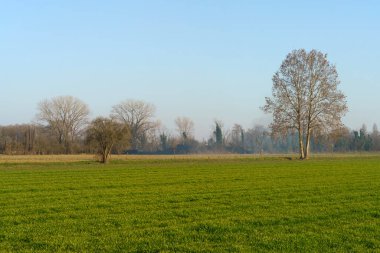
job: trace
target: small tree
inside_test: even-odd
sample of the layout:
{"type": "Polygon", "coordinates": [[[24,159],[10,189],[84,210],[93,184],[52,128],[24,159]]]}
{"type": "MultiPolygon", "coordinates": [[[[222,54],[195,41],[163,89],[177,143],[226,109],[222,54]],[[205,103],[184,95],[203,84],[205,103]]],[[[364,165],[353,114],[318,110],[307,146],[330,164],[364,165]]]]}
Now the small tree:
{"type": "Polygon", "coordinates": [[[232,149],[232,151],[241,153],[245,153],[245,135],[244,130],[241,125],[237,124],[234,124],[230,134],[230,142],[229,144],[232,149]]]}
{"type": "Polygon", "coordinates": [[[181,139],[183,144],[186,144],[186,141],[193,138],[194,124],[192,120],[190,118],[186,117],[179,117],[175,119],[175,123],[177,127],[177,130],[181,139]]]}
{"type": "Polygon", "coordinates": [[[110,154],[113,148],[116,144],[127,145],[129,138],[129,131],[125,125],[108,118],[99,117],[92,121],[87,130],[87,142],[95,147],[100,158],[100,163],[107,163],[110,154]]]}

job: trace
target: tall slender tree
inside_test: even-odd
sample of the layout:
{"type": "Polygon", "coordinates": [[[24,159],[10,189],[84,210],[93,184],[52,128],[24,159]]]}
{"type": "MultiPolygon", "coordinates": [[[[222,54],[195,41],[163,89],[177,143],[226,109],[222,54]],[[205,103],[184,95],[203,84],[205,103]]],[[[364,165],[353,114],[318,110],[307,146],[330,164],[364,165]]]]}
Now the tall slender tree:
{"type": "Polygon", "coordinates": [[[214,130],[215,140],[216,146],[218,150],[222,149],[223,145],[223,134],[222,129],[223,125],[221,121],[217,121],[216,119],[215,124],[215,132],[214,130]]]}

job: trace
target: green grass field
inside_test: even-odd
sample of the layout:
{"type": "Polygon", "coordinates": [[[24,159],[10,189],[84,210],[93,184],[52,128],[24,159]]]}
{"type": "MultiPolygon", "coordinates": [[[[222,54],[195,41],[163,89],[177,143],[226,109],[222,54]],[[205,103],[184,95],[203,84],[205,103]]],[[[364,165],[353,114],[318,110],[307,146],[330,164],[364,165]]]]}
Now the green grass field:
{"type": "Polygon", "coordinates": [[[380,252],[380,156],[373,155],[365,157],[319,157],[309,161],[288,160],[284,158],[253,159],[248,157],[221,159],[161,159],[114,161],[105,166],[91,161],[62,163],[0,163],[0,252],[267,252],[380,252]]]}

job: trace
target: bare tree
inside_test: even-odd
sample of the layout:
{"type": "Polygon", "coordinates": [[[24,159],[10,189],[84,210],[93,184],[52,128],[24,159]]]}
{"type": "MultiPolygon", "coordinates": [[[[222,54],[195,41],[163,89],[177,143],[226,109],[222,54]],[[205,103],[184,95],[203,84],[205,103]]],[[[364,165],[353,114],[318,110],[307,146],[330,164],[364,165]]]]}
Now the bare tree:
{"type": "Polygon", "coordinates": [[[149,153],[156,152],[160,147],[160,132],[161,122],[159,121],[150,122],[152,127],[148,129],[144,135],[144,138],[142,142],[142,146],[141,146],[145,152],[151,152],[149,153]]]}
{"type": "Polygon", "coordinates": [[[189,139],[193,139],[194,124],[192,120],[190,118],[186,117],[179,117],[175,119],[175,123],[177,127],[177,130],[183,142],[185,142],[189,139]]]}
{"type": "Polygon", "coordinates": [[[39,103],[38,106],[39,113],[37,115],[37,119],[42,122],[47,123],[48,125],[55,134],[59,143],[59,144],[63,145],[66,153],[70,153],[72,152],[71,148],[73,143],[82,129],[84,128],[88,121],[89,110],[87,105],[80,100],[71,96],[59,96],[49,100],[47,99],[39,103]]]}
{"type": "Polygon", "coordinates": [[[8,154],[32,154],[35,152],[36,138],[36,126],[29,124],[24,124],[20,125],[0,126],[0,153],[2,152],[8,154]]]}
{"type": "Polygon", "coordinates": [[[268,136],[269,135],[267,131],[264,126],[260,125],[255,125],[253,128],[248,130],[248,132],[254,143],[254,151],[257,153],[262,154],[264,150],[264,143],[266,136],[268,136]]]}
{"type": "Polygon", "coordinates": [[[135,100],[127,100],[117,105],[113,106],[111,115],[119,121],[128,125],[131,133],[131,148],[136,150],[144,146],[146,139],[148,131],[156,127],[156,123],[152,121],[155,111],[155,107],[151,104],[147,103],[143,101],[135,100]]]}
{"type": "Polygon", "coordinates": [[[234,124],[230,133],[230,145],[235,152],[244,153],[245,151],[245,132],[241,125],[237,124],[234,124]]]}
{"type": "Polygon", "coordinates": [[[303,49],[293,51],[287,55],[280,68],[273,77],[272,98],[266,98],[266,103],[263,109],[265,112],[273,114],[273,122],[271,126],[273,133],[285,134],[290,129],[298,130],[300,159],[307,159],[310,152],[310,138],[313,133],[322,132],[327,132],[342,125],[341,120],[347,110],[345,95],[338,88],[339,83],[338,76],[335,66],[330,64],[327,59],[327,55],[315,50],[307,52],[303,49]]]}
{"type": "Polygon", "coordinates": [[[107,163],[110,154],[114,146],[117,144],[126,146],[128,143],[129,132],[126,126],[113,120],[108,118],[99,117],[92,121],[87,130],[87,134],[86,139],[88,143],[94,146],[96,150],[100,157],[100,161],[103,163],[107,163]]]}

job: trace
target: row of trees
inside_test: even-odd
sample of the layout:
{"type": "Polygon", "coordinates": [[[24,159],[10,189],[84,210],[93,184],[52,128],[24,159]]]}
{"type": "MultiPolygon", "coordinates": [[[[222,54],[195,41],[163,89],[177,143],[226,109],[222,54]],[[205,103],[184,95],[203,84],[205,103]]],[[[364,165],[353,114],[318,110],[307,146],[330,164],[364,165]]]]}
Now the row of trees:
{"type": "Polygon", "coordinates": [[[364,126],[358,131],[350,131],[340,121],[347,111],[346,96],[337,88],[340,82],[335,66],[329,63],[327,55],[315,50],[308,51],[301,49],[289,53],[273,77],[272,97],[267,97],[262,111],[273,115],[273,120],[268,130],[260,125],[248,130],[237,124],[227,132],[223,127],[222,121],[215,121],[214,128],[208,140],[200,142],[193,137],[194,124],[190,118],[182,117],[175,119],[177,134],[172,135],[154,119],[155,107],[142,101],[128,100],[114,106],[108,118],[100,117],[89,122],[89,109],[82,101],[73,97],[59,97],[43,101],[38,105],[37,124],[2,127],[0,134],[0,151],[7,153],[49,153],[98,152],[104,163],[111,152],[123,152],[136,153],[140,152],[159,153],[220,152],[224,151],[244,153],[283,152],[299,152],[300,159],[307,159],[312,149],[318,151],[363,151],[378,150],[380,145],[379,132],[375,126],[370,134],[364,126]]]}
{"type": "MultiPolygon", "coordinates": [[[[124,153],[122,152],[135,153],[177,154],[192,153],[221,152],[244,153],[281,153],[298,152],[299,136],[296,131],[289,131],[281,136],[274,135],[270,129],[260,125],[245,129],[237,123],[230,129],[225,129],[222,122],[216,121],[213,128],[210,132],[210,136],[208,140],[199,141],[194,138],[194,123],[190,118],[180,117],[175,120],[176,126],[176,133],[172,133],[153,120],[153,116],[146,119],[151,127],[137,130],[133,133],[128,124],[123,123],[115,117],[98,118],[91,122],[82,119],[83,124],[80,128],[63,127],[73,125],[65,119],[50,124],[46,123],[0,126],[0,153],[7,154],[49,154],[72,153],[91,153],[96,151],[100,153],[96,139],[103,134],[104,144],[111,140],[110,147],[106,145],[107,152],[124,153]],[[111,136],[110,140],[105,138],[111,136]]],[[[380,133],[376,124],[370,132],[364,124],[359,130],[350,130],[345,127],[340,128],[323,135],[312,136],[310,142],[311,149],[318,152],[347,152],[380,151],[380,133]]],[[[127,101],[131,104],[137,101],[127,101]]]]}

